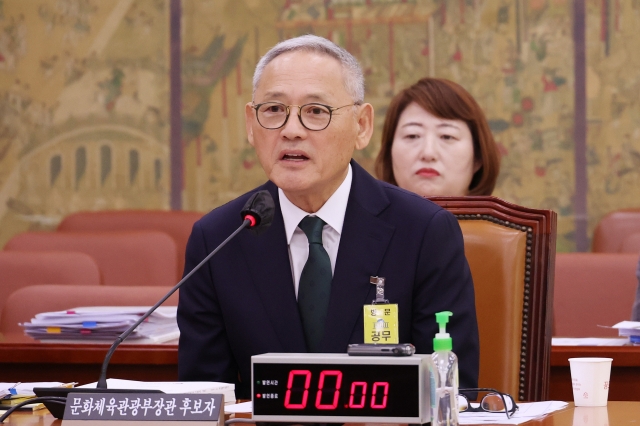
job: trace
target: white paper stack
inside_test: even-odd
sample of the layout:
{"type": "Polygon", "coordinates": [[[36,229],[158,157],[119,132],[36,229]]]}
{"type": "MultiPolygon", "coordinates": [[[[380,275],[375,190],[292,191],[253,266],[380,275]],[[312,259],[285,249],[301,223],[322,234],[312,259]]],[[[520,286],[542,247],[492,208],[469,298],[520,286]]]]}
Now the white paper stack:
{"type": "Polygon", "coordinates": [[[640,322],[632,321],[622,321],[613,326],[613,328],[617,328],[620,336],[626,336],[632,344],[636,345],[640,344],[640,322]]]}
{"type": "MultiPolygon", "coordinates": [[[[118,379],[107,379],[107,387],[111,389],[122,389],[135,390],[139,389],[148,390],[159,390],[168,394],[224,394],[225,405],[235,403],[235,384],[219,382],[148,382],[118,379]]],[[[81,388],[96,388],[97,382],[79,386],[81,388]]]]}
{"type": "MultiPolygon", "coordinates": [[[[63,311],[48,312],[37,314],[30,322],[21,324],[27,335],[44,342],[78,341],[91,342],[112,342],[140,318],[150,307],[122,307],[100,306],[98,307],[81,307],[63,311]]],[[[177,306],[161,306],[131,333],[125,342],[136,343],[160,343],[176,339],[180,336],[176,320],[177,306]]]]}

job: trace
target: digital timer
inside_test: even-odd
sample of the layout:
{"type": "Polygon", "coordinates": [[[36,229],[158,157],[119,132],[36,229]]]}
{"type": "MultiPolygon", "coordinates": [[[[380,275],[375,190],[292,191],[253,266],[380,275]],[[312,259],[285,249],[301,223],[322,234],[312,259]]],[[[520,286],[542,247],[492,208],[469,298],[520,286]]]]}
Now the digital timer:
{"type": "Polygon", "coordinates": [[[252,379],[253,421],[319,422],[343,422],[426,423],[430,421],[429,370],[431,363],[431,355],[417,355],[402,357],[361,356],[355,357],[344,354],[265,354],[252,357],[252,379]]]}

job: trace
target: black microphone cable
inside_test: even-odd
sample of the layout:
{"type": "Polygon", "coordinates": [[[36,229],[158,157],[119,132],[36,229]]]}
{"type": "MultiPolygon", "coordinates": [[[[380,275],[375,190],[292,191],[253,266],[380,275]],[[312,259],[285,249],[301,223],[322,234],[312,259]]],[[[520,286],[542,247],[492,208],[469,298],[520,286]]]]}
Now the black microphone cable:
{"type": "Polygon", "coordinates": [[[31,398],[27,400],[13,406],[3,414],[0,418],[0,424],[4,424],[4,420],[8,417],[15,411],[24,406],[29,404],[47,402],[53,402],[53,403],[65,405],[67,398],[63,397],[46,396],[40,397],[31,398]]]}

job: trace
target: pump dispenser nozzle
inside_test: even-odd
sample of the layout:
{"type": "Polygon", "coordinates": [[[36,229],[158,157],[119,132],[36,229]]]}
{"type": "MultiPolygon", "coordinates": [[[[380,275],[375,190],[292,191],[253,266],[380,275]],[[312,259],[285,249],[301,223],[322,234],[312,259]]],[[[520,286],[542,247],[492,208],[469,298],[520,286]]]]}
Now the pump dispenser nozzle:
{"type": "Polygon", "coordinates": [[[443,311],[435,314],[436,318],[436,321],[439,325],[439,331],[433,340],[434,347],[434,351],[439,351],[444,350],[448,351],[452,350],[452,340],[450,336],[446,331],[446,325],[449,321],[449,317],[453,315],[451,311],[443,311]]]}

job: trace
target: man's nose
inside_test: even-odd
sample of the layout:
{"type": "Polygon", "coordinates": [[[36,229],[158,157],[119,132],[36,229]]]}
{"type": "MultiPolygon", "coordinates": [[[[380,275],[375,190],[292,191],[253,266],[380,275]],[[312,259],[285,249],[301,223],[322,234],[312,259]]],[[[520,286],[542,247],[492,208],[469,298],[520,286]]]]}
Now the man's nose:
{"type": "Polygon", "coordinates": [[[290,106],[290,114],[288,119],[281,131],[281,134],[284,138],[293,140],[294,139],[299,139],[305,136],[308,130],[303,126],[301,122],[298,114],[299,110],[299,106],[290,106]]]}

